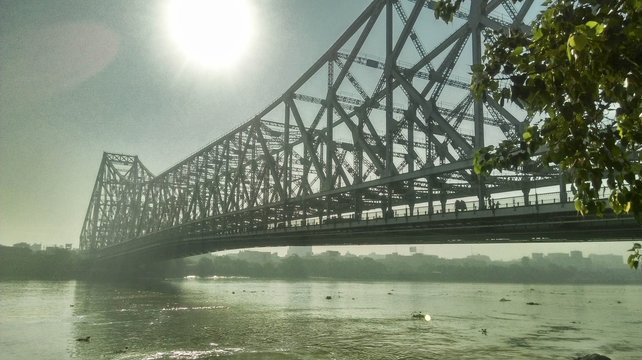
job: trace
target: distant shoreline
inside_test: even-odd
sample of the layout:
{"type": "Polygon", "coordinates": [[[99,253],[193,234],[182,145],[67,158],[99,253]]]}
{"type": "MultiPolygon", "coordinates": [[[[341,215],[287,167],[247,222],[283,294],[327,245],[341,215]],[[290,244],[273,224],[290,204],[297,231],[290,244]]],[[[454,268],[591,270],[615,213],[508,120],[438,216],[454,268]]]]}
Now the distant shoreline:
{"type": "Polygon", "coordinates": [[[147,264],[126,270],[106,268],[98,269],[76,252],[64,249],[35,252],[25,248],[0,247],[0,280],[66,280],[103,279],[109,281],[124,279],[148,279],[183,278],[190,275],[206,278],[214,276],[231,277],[246,277],[254,279],[291,280],[390,281],[471,283],[559,284],[585,284],[642,285],[642,271],[630,270],[626,264],[600,265],[580,256],[562,258],[558,257],[524,258],[510,262],[492,261],[488,257],[476,256],[460,259],[443,259],[433,255],[416,254],[408,256],[393,254],[376,258],[341,255],[336,250],[317,255],[301,256],[295,255],[284,257],[256,251],[246,251],[233,255],[215,256],[208,254],[187,258],[147,264]]]}

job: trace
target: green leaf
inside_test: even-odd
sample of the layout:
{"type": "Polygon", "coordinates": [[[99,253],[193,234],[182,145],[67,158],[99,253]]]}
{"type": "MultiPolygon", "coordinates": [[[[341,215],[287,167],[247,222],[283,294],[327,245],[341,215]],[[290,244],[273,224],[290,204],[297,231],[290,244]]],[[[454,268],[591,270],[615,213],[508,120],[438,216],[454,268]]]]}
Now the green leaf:
{"type": "Polygon", "coordinates": [[[581,199],[576,199],[574,203],[575,208],[580,214],[584,215],[584,205],[581,199]]]}
{"type": "Polygon", "coordinates": [[[635,260],[635,255],[633,254],[631,254],[627,259],[627,263],[631,269],[635,266],[633,264],[635,260]]]}
{"type": "Polygon", "coordinates": [[[543,33],[539,27],[535,27],[534,29],[533,27],[533,41],[536,41],[543,36],[543,33]]]}
{"type": "MultiPolygon", "coordinates": [[[[607,211],[599,189],[606,178],[613,195],[609,197],[610,211],[629,215],[642,224],[642,154],[639,150],[642,145],[642,127],[640,123],[640,104],[641,82],[635,81],[640,69],[640,45],[642,41],[642,28],[639,24],[639,15],[642,10],[642,0],[632,0],[611,2],[592,0],[572,1],[544,0],[545,10],[533,21],[531,37],[515,32],[489,31],[483,59],[484,67],[483,71],[473,73],[472,89],[476,99],[487,96],[495,99],[499,103],[510,101],[525,110],[539,128],[519,130],[517,139],[511,139],[511,145],[501,145],[495,150],[484,153],[474,165],[474,170],[482,175],[506,169],[518,171],[539,148],[543,151],[538,159],[543,165],[558,164],[566,173],[576,200],[574,205],[579,214],[599,215],[607,211]],[[598,12],[591,14],[590,4],[601,4],[598,12]]],[[[449,13],[458,0],[437,0],[449,13]]],[[[639,255],[635,261],[639,264],[642,259],[639,255]]],[[[639,254],[642,250],[633,248],[639,254]]]]}
{"type": "Polygon", "coordinates": [[[604,29],[603,25],[595,21],[587,21],[585,25],[591,29],[593,29],[596,35],[598,35],[602,33],[604,29]]]}
{"type": "Polygon", "coordinates": [[[475,153],[473,161],[474,165],[474,170],[476,174],[484,174],[484,168],[483,161],[485,160],[481,159],[487,154],[483,149],[475,153]]]}
{"type": "Polygon", "coordinates": [[[475,161],[474,168],[475,173],[479,175],[482,174],[483,168],[484,167],[480,164],[476,162],[475,161]]]}
{"type": "Polygon", "coordinates": [[[571,47],[579,51],[581,51],[584,49],[588,42],[588,40],[585,34],[581,33],[577,33],[575,34],[570,36],[569,38],[569,42],[568,42],[571,47]]]}
{"type": "Polygon", "coordinates": [[[470,66],[471,70],[476,73],[481,72],[484,70],[484,65],[482,64],[474,64],[470,66]]]}

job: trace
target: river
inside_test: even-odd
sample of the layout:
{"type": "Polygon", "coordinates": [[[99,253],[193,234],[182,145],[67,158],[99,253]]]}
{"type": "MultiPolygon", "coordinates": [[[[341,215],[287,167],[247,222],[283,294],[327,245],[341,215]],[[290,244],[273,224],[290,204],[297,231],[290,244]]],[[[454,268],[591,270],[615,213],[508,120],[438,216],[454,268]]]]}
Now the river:
{"type": "Polygon", "coordinates": [[[507,284],[327,281],[323,280],[287,281],[228,278],[187,279],[119,284],[110,283],[15,281],[0,282],[0,358],[5,359],[200,359],[221,358],[244,359],[570,359],[581,354],[600,353],[615,359],[640,359],[639,340],[642,336],[642,290],[641,286],[507,284]],[[430,314],[431,320],[412,318],[412,312],[430,314]],[[74,339],[91,336],[88,342],[74,339]]]}

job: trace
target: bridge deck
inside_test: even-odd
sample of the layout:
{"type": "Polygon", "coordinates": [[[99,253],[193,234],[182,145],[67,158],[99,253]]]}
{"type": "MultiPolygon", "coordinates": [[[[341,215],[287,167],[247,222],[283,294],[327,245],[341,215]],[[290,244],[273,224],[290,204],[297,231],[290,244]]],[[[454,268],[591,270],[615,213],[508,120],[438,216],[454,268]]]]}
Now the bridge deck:
{"type": "Polygon", "coordinates": [[[542,242],[597,241],[628,241],[639,239],[642,231],[632,216],[617,216],[610,212],[601,217],[578,215],[571,203],[552,203],[539,205],[463,211],[435,214],[410,215],[399,217],[355,220],[349,219],[330,223],[244,231],[231,231],[227,233],[213,233],[203,229],[196,223],[156,233],[101,250],[97,258],[102,259],[134,257],[140,260],[177,258],[204,253],[241,248],[300,245],[369,245],[422,243],[427,244],[441,244],[542,242]]]}

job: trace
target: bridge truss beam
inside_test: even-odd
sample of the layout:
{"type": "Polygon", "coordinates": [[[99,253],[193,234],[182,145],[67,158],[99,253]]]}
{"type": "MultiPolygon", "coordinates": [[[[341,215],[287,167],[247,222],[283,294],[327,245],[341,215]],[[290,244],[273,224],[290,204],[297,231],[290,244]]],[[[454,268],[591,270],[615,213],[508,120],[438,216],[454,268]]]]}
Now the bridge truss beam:
{"type": "Polygon", "coordinates": [[[517,107],[502,107],[491,99],[473,99],[468,91],[470,64],[479,63],[484,29],[520,26],[533,1],[514,4],[510,1],[472,1],[470,12],[459,12],[452,26],[436,22],[432,13],[433,1],[374,0],[329,49],[280,97],[251,119],[155,177],[134,157],[112,154],[104,154],[81,235],[81,249],[95,250],[191,224],[198,224],[200,231],[213,233],[286,226],[294,222],[321,222],[330,218],[360,219],[365,211],[378,208],[387,217],[400,207],[412,210],[419,204],[445,203],[457,199],[475,197],[480,210],[486,207],[488,197],[494,193],[560,184],[560,176],[556,168],[536,169],[481,180],[472,170],[472,156],[480,146],[519,136],[531,119],[517,107]],[[126,167],[118,171],[116,164],[126,167]]]}

